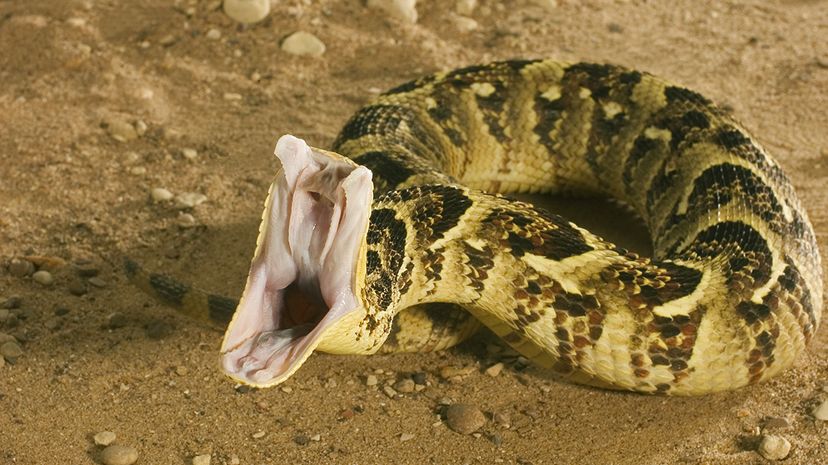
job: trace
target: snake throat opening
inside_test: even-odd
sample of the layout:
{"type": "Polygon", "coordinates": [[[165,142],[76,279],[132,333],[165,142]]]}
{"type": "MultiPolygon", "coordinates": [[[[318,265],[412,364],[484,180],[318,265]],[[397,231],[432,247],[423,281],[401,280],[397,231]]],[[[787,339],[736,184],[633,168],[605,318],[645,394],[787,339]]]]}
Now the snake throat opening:
{"type": "Polygon", "coordinates": [[[226,333],[222,347],[221,364],[227,375],[243,383],[261,387],[277,384],[291,375],[315,349],[325,331],[345,315],[359,308],[357,273],[358,256],[367,230],[371,200],[371,172],[335,155],[312,149],[302,141],[286,135],[277,142],[276,154],[282,165],[271,187],[266,204],[258,241],[244,293],[226,333]]]}

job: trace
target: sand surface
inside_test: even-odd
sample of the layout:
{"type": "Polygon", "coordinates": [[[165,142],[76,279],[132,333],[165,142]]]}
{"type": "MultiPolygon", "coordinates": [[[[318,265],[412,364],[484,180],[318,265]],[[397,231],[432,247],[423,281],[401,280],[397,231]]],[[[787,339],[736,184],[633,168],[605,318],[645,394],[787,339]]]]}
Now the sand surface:
{"type": "MultiPolygon", "coordinates": [[[[729,464],[766,463],[756,451],[759,432],[769,417],[786,417],[791,426],[774,431],[792,443],[789,464],[828,463],[828,425],[814,421],[810,410],[828,396],[828,331],[822,330],[795,367],[767,384],[703,398],[663,398],[597,390],[555,381],[539,370],[509,363],[496,378],[482,372],[499,358],[485,348],[494,342],[484,334],[446,353],[371,357],[314,355],[284,387],[259,391],[238,389],[218,371],[216,359],[222,333],[174,314],[127,284],[119,267],[124,255],[206,289],[232,296],[240,294],[254,245],[261,208],[275,164],[272,152],[277,137],[288,132],[326,148],[348,116],[377,92],[427,72],[513,57],[555,57],[566,60],[610,61],[659,74],[697,90],[732,109],[787,170],[810,215],[823,250],[828,250],[828,3],[824,1],[649,1],[559,0],[557,8],[545,9],[525,1],[483,1],[473,14],[478,29],[463,33],[453,15],[454,1],[421,1],[418,24],[403,24],[357,0],[277,1],[269,20],[242,30],[208,0],[0,0],[0,299],[22,298],[0,329],[20,339],[24,355],[0,368],[0,464],[67,464],[100,463],[92,435],[105,429],[117,433],[117,442],[137,449],[143,464],[189,464],[195,455],[212,454],[212,464],[336,463],[729,464]],[[439,416],[445,401],[476,404],[490,419],[477,436],[457,434],[439,416]],[[299,29],[318,35],[328,49],[322,57],[296,57],[280,50],[280,39],[299,29]],[[19,256],[41,256],[37,265],[54,273],[51,287],[12,274],[7,266],[19,256]],[[206,202],[184,211],[173,202],[151,202],[149,192],[157,187],[206,195],[206,202]],[[389,399],[381,386],[421,371],[430,383],[423,391],[389,399]],[[471,373],[454,384],[439,377],[445,366],[471,367],[471,373]],[[100,271],[95,281],[80,277],[74,264],[87,259],[100,271]],[[128,124],[142,135],[122,142],[112,137],[113,129],[128,124]],[[379,386],[365,386],[368,374],[378,377],[379,386]],[[190,147],[198,152],[193,160],[183,154],[190,147]]],[[[603,220],[603,203],[561,202],[563,211],[621,243],[641,232],[603,220]]]]}

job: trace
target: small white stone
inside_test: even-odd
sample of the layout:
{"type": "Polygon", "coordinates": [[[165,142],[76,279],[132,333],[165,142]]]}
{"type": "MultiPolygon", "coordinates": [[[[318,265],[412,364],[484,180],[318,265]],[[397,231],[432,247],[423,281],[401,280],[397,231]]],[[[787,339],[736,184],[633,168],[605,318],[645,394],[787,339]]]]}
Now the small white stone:
{"type": "Polygon", "coordinates": [[[378,381],[378,378],[374,375],[370,374],[366,376],[366,380],[365,382],[366,386],[373,386],[377,385],[378,381]]]}
{"type": "Polygon", "coordinates": [[[320,434],[316,434],[310,437],[311,442],[312,441],[317,442],[321,441],[321,436],[320,434]]]}
{"type": "Polygon", "coordinates": [[[466,16],[471,16],[477,6],[477,0],[457,0],[455,9],[458,14],[466,16]]]}
{"type": "Polygon", "coordinates": [[[133,125],[123,120],[114,118],[107,121],[109,134],[117,141],[124,142],[136,139],[138,135],[133,125]]]}
{"type": "Polygon", "coordinates": [[[558,7],[558,1],[556,0],[533,0],[533,4],[534,3],[539,6],[544,8],[550,10],[554,9],[558,7]]]}
{"type": "Polygon", "coordinates": [[[139,120],[135,122],[134,128],[136,133],[139,137],[143,136],[146,132],[148,128],[148,126],[143,120],[139,120]]]}
{"type": "Polygon", "coordinates": [[[130,174],[138,176],[146,174],[146,168],[141,166],[136,166],[138,167],[132,167],[130,170],[130,174]]]}
{"type": "Polygon", "coordinates": [[[225,13],[230,17],[236,21],[247,24],[255,23],[267,17],[270,11],[271,5],[271,0],[224,0],[223,7],[225,13]]]}
{"type": "Polygon", "coordinates": [[[402,433],[399,438],[401,442],[405,442],[410,440],[414,438],[415,436],[414,434],[408,433],[402,433]]]}
{"type": "Polygon", "coordinates": [[[391,16],[401,21],[412,24],[417,23],[418,15],[416,9],[416,0],[368,0],[367,5],[368,7],[381,9],[391,16]]]}
{"type": "Polygon", "coordinates": [[[100,455],[101,461],[106,465],[131,465],[138,460],[138,454],[137,450],[129,446],[117,445],[110,445],[103,450],[100,455]]]}
{"type": "Polygon", "coordinates": [[[158,187],[152,189],[150,194],[153,201],[157,202],[161,202],[170,200],[173,198],[173,194],[165,188],[158,187]]]}
{"type": "Polygon", "coordinates": [[[207,32],[206,37],[209,39],[213,40],[217,40],[221,38],[221,31],[216,28],[212,28],[207,32]]]}
{"type": "Polygon", "coordinates": [[[107,446],[111,444],[115,441],[116,437],[115,433],[110,431],[103,431],[94,435],[93,439],[95,444],[99,446],[107,446]]]}
{"type": "Polygon", "coordinates": [[[207,200],[207,198],[204,194],[188,192],[189,193],[183,193],[175,197],[177,207],[183,209],[188,208],[192,208],[199,205],[207,200]]]}
{"type": "Polygon", "coordinates": [[[462,33],[468,33],[478,29],[479,25],[474,19],[468,17],[457,15],[452,15],[452,21],[456,29],[462,33]]]}
{"type": "Polygon", "coordinates": [[[252,434],[252,438],[257,439],[259,439],[265,436],[266,435],[265,431],[258,431],[252,434]]]}
{"type": "Polygon", "coordinates": [[[40,270],[32,274],[33,280],[42,285],[47,286],[51,285],[53,283],[54,279],[50,272],[44,270],[40,270]]]}
{"type": "Polygon", "coordinates": [[[183,148],[181,151],[182,154],[186,159],[193,160],[197,158],[198,154],[197,150],[192,148],[183,148]]]}
{"type": "Polygon", "coordinates": [[[237,93],[228,92],[223,94],[223,98],[226,100],[231,101],[239,101],[243,98],[241,94],[237,93]]]}
{"type": "Polygon", "coordinates": [[[485,370],[485,374],[491,377],[497,377],[502,371],[504,367],[504,365],[502,362],[498,362],[485,370]]]}
{"type": "Polygon", "coordinates": [[[235,455],[231,455],[229,462],[230,465],[240,465],[240,459],[239,457],[235,455]]]}
{"type": "Polygon", "coordinates": [[[813,413],[814,418],[821,421],[828,421],[828,400],[824,400],[826,401],[821,402],[818,406],[814,408],[813,413]]]}
{"type": "Polygon", "coordinates": [[[211,455],[209,454],[204,454],[202,455],[198,455],[193,457],[192,461],[192,465],[210,465],[211,459],[211,455]]]}
{"type": "Polygon", "coordinates": [[[298,31],[285,38],[281,45],[282,50],[288,53],[295,55],[320,56],[325,53],[326,47],[322,41],[312,34],[302,31],[298,31]]]}
{"type": "Polygon", "coordinates": [[[86,25],[86,21],[84,18],[78,17],[71,17],[66,20],[67,24],[72,25],[70,26],[82,28],[86,25]]]}
{"type": "Polygon", "coordinates": [[[781,460],[787,457],[791,449],[791,445],[789,441],[783,437],[774,435],[763,436],[759,446],[758,451],[763,457],[769,460],[781,460]]]}

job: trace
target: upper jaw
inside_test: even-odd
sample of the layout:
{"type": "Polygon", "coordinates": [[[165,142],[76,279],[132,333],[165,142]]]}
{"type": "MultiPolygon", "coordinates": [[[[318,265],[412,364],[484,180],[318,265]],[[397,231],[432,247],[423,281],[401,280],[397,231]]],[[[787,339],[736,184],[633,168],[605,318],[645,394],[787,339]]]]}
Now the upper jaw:
{"type": "Polygon", "coordinates": [[[294,373],[319,344],[328,330],[345,316],[359,310],[362,275],[359,271],[369,219],[372,196],[371,172],[336,154],[311,148],[303,141],[292,136],[284,136],[278,140],[275,153],[282,164],[268,194],[255,253],[241,301],[225,334],[221,350],[221,364],[224,371],[239,382],[258,387],[274,386],[294,373]]]}

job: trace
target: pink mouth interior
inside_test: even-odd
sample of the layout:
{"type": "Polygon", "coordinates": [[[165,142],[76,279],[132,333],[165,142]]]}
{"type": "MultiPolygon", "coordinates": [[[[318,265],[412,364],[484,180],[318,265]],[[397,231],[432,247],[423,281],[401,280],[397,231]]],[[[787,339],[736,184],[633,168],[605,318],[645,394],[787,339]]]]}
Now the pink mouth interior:
{"type": "Polygon", "coordinates": [[[243,296],[224,338],[221,361],[225,373],[238,380],[254,386],[271,386],[284,380],[298,368],[318,344],[325,330],[344,315],[357,308],[355,276],[359,249],[367,228],[371,201],[371,172],[365,168],[309,147],[303,141],[292,136],[284,136],[278,141],[275,152],[283,167],[271,187],[260,229],[259,240],[243,296]]]}

